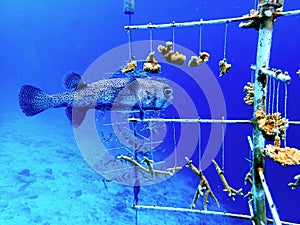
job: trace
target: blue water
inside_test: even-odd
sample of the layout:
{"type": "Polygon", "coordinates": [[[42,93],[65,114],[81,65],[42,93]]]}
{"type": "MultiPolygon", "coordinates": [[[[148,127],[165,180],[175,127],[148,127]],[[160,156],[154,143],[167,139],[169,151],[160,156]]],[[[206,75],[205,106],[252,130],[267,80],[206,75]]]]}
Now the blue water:
{"type": "MultiPolygon", "coordinates": [[[[97,58],[108,56],[118,47],[123,46],[116,56],[108,61],[102,60],[99,75],[95,79],[107,78],[125,64],[128,56],[128,33],[123,27],[129,23],[128,15],[123,15],[123,1],[112,1],[80,0],[76,1],[38,0],[32,2],[16,0],[2,0],[0,4],[0,44],[1,60],[0,73],[2,78],[0,124],[1,128],[0,167],[1,176],[0,185],[0,225],[40,224],[44,225],[69,224],[211,224],[251,224],[249,221],[192,213],[153,210],[131,210],[134,197],[133,187],[115,182],[105,173],[97,173],[94,167],[82,152],[82,147],[77,143],[78,139],[66,117],[63,109],[51,109],[33,117],[27,117],[21,112],[18,101],[18,94],[22,84],[30,84],[50,93],[62,93],[61,78],[67,71],[74,71],[85,76],[97,58]]],[[[250,65],[255,63],[258,32],[251,29],[240,29],[237,23],[230,23],[228,27],[226,57],[232,68],[229,73],[220,78],[218,63],[223,57],[225,24],[202,26],[202,51],[208,51],[211,56],[208,63],[194,70],[166,63],[157,50],[157,43],[172,41],[174,33],[175,50],[186,53],[189,61],[190,51],[197,55],[199,48],[199,27],[191,27],[168,29],[152,29],[153,49],[162,69],[158,76],[169,81],[174,90],[174,104],[161,112],[147,117],[181,118],[210,118],[219,119],[223,116],[229,119],[252,119],[252,108],[244,103],[243,86],[252,79],[250,65]],[[186,105],[188,95],[196,109],[196,115],[186,105]],[[197,80],[203,85],[198,87],[197,80]]],[[[247,0],[242,2],[221,0],[199,1],[194,0],[174,1],[136,1],[135,13],[132,17],[132,24],[164,23],[192,21],[241,16],[248,13],[254,7],[254,1],[247,0]]],[[[299,90],[300,79],[296,72],[300,67],[299,61],[300,15],[277,19],[274,27],[270,66],[288,71],[292,79],[288,87],[287,116],[289,120],[300,120],[299,90]]],[[[162,176],[147,179],[151,185],[142,185],[138,197],[138,205],[190,208],[199,180],[189,168],[184,168],[170,178],[156,183],[162,176]]],[[[189,153],[195,165],[199,164],[198,125],[155,124],[157,131],[166,130],[166,135],[152,151],[139,152],[139,157],[148,156],[158,163],[153,167],[164,169],[164,160],[175,154],[174,146],[179,146],[176,151],[178,165],[185,162],[184,157],[189,153]],[[178,145],[183,133],[187,133],[184,145],[178,145]],[[188,139],[196,136],[196,142],[188,139]]],[[[253,134],[251,125],[229,124],[226,128],[224,146],[224,167],[228,184],[237,189],[242,188],[245,195],[250,189],[249,184],[244,185],[244,178],[251,165],[245,158],[250,158],[247,136],[253,134]]],[[[300,171],[299,166],[284,167],[266,158],[266,179],[281,220],[300,223],[299,209],[300,189],[292,190],[288,185],[300,171]]],[[[220,209],[210,196],[207,209],[224,212],[249,214],[247,199],[237,195],[235,202],[228,197],[213,165],[208,165],[202,161],[205,175],[220,204],[220,209]]],[[[110,113],[97,114],[95,123],[99,137],[113,158],[121,154],[131,154],[133,150],[126,150],[120,140],[125,134],[108,126],[110,113]]],[[[214,148],[206,147],[222,139],[222,127],[218,125],[202,124],[201,129],[201,154],[216,154],[215,159],[222,167],[222,147],[214,148]],[[216,130],[216,135],[209,144],[211,130],[216,130]]],[[[140,60],[145,59],[150,47],[150,30],[132,30],[131,42],[144,41],[139,47],[133,43],[133,54],[140,60]]],[[[291,125],[287,131],[287,146],[299,148],[299,126],[291,125]]],[[[284,96],[285,86],[281,84],[279,94],[279,111],[284,116],[284,96]]],[[[283,10],[300,9],[299,0],[287,0],[283,10]]],[[[146,123],[137,130],[149,139],[149,130],[146,123]]],[[[203,195],[197,202],[196,209],[203,209],[203,195]]],[[[89,141],[83,142],[84,146],[93,146],[89,141]]],[[[267,204],[267,215],[271,216],[267,204]]],[[[137,69],[143,69],[140,62],[137,69]]],[[[117,159],[118,163],[129,165],[117,159]]],[[[132,126],[129,131],[132,138],[132,126]]],[[[163,134],[157,134],[158,140],[163,134]]]]}

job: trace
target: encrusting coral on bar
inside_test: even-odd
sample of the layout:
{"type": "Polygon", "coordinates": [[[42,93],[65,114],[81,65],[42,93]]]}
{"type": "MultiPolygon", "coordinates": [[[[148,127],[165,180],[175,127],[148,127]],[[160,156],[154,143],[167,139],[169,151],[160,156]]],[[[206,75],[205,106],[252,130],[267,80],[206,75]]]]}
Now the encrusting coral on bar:
{"type": "Polygon", "coordinates": [[[188,66],[193,67],[195,67],[201,65],[203,63],[208,62],[210,55],[209,53],[205,52],[201,52],[199,57],[195,56],[191,56],[191,58],[188,63],[188,66]]]}
{"type": "Polygon", "coordinates": [[[263,149],[262,150],[262,154],[276,162],[281,164],[282,166],[299,165],[300,163],[300,151],[294,148],[287,147],[283,148],[280,148],[280,146],[274,146],[269,144],[263,149]]]}
{"type": "Polygon", "coordinates": [[[154,59],[154,52],[150,52],[146,59],[146,62],[144,64],[143,69],[145,72],[156,73],[160,72],[161,68],[161,67],[158,63],[158,61],[154,59]]]}
{"type": "Polygon", "coordinates": [[[249,106],[253,106],[254,104],[254,83],[247,82],[247,85],[244,86],[244,91],[246,94],[245,98],[244,99],[245,103],[249,105],[249,106]]]}
{"type": "Polygon", "coordinates": [[[288,185],[292,187],[293,190],[297,188],[298,185],[299,187],[300,183],[300,174],[296,175],[294,178],[296,181],[293,183],[289,183],[288,185]]]}
{"type": "Polygon", "coordinates": [[[159,174],[172,176],[174,174],[168,171],[155,170],[153,167],[153,161],[148,159],[149,158],[144,157],[144,162],[147,164],[148,168],[146,168],[140,164],[135,160],[132,158],[128,156],[121,155],[116,158],[122,159],[129,162],[133,164],[143,171],[147,173],[150,173],[154,178],[155,174],[159,174]]]}
{"type": "Polygon", "coordinates": [[[126,64],[126,66],[122,69],[122,73],[126,73],[134,71],[137,66],[137,62],[134,60],[126,64]]]}
{"type": "Polygon", "coordinates": [[[200,182],[197,189],[192,203],[191,208],[195,208],[196,203],[200,195],[204,195],[204,201],[203,206],[204,204],[204,210],[207,210],[208,196],[211,195],[211,196],[214,200],[216,203],[218,207],[220,207],[219,203],[217,199],[212,191],[210,186],[205,176],[204,176],[202,171],[197,169],[192,163],[192,161],[187,157],[185,157],[185,158],[188,163],[187,167],[188,167],[200,178],[200,182]]]}
{"type": "Polygon", "coordinates": [[[178,52],[174,53],[173,48],[173,43],[171,42],[166,42],[166,47],[161,45],[158,46],[158,51],[162,53],[165,58],[168,62],[173,63],[179,65],[183,65],[186,60],[186,56],[178,52]]]}
{"type": "Polygon", "coordinates": [[[260,15],[259,11],[252,9],[250,11],[250,16],[257,17],[257,18],[252,19],[247,22],[243,22],[239,24],[239,27],[242,28],[253,28],[257,30],[258,30],[260,25],[259,16],[260,15]]]}
{"type": "Polygon", "coordinates": [[[232,198],[232,200],[235,200],[235,197],[234,197],[236,194],[243,195],[242,190],[242,188],[238,190],[236,190],[229,186],[224,175],[224,171],[222,170],[221,169],[218,164],[217,164],[215,160],[212,160],[212,161],[215,166],[221,180],[225,188],[225,189],[223,190],[228,192],[228,196],[232,198]]]}
{"type": "Polygon", "coordinates": [[[277,135],[283,139],[285,134],[285,132],[288,126],[288,120],[284,118],[282,118],[280,113],[279,112],[272,114],[270,114],[266,115],[264,111],[262,109],[258,109],[255,114],[255,119],[258,125],[258,127],[265,139],[269,141],[275,141],[275,138],[277,135]]]}
{"type": "Polygon", "coordinates": [[[219,61],[220,74],[219,75],[220,77],[228,73],[229,73],[229,72],[231,68],[231,64],[227,63],[226,60],[227,59],[222,59],[224,60],[219,61]]]}

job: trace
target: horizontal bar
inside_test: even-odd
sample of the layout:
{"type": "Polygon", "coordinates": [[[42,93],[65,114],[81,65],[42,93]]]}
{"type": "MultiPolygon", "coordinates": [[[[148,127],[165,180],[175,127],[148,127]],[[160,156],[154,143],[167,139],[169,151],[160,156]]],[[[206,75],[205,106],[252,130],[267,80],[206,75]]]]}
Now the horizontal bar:
{"type": "MultiPolygon", "coordinates": [[[[182,212],[186,212],[202,214],[207,215],[225,216],[226,217],[237,218],[247,220],[252,220],[252,217],[249,215],[239,214],[222,212],[203,210],[199,210],[187,208],[166,207],[158,206],[154,206],[136,205],[132,205],[132,209],[143,209],[160,210],[165,211],[182,212]]],[[[281,224],[286,225],[300,225],[299,223],[296,223],[281,221],[281,224]]],[[[273,223],[273,220],[271,219],[267,219],[268,223],[273,223]]]]}
{"type": "MultiPolygon", "coordinates": [[[[232,18],[219,19],[207,20],[203,20],[188,22],[177,23],[173,22],[174,23],[156,24],[150,24],[152,23],[145,25],[136,25],[124,26],[124,29],[151,29],[155,28],[159,29],[163,28],[180,27],[186,27],[204,25],[218,24],[234,22],[257,19],[259,18],[259,15],[244,15],[244,16],[232,18]]],[[[280,17],[283,16],[289,16],[296,15],[300,14],[300,10],[292,10],[294,11],[289,11],[277,13],[274,15],[280,17]]]]}
{"type": "Polygon", "coordinates": [[[273,201],[271,194],[268,187],[264,176],[263,171],[262,169],[258,168],[259,171],[258,171],[262,184],[264,191],[266,195],[267,200],[269,204],[270,209],[273,219],[274,220],[276,225],[281,225],[281,222],[277,211],[276,206],[273,201]]]}
{"type": "Polygon", "coordinates": [[[300,14],[300,10],[293,10],[289,11],[276,13],[276,16],[280,17],[281,16],[288,16],[299,15],[300,14]]]}
{"type": "Polygon", "coordinates": [[[124,29],[147,29],[158,28],[156,29],[175,27],[186,27],[203,25],[216,24],[228,23],[233,22],[249,20],[254,19],[260,18],[258,16],[254,16],[244,15],[246,16],[239,17],[222,19],[206,20],[207,21],[200,19],[202,20],[189,22],[175,23],[157,24],[137,25],[124,26],[124,29]]]}
{"type": "Polygon", "coordinates": [[[252,121],[250,120],[235,120],[217,119],[175,119],[167,118],[169,119],[161,118],[151,118],[140,120],[142,119],[134,118],[129,118],[128,120],[132,122],[169,122],[188,123],[237,123],[252,124],[252,121]]]}
{"type": "MultiPolygon", "coordinates": [[[[260,68],[259,71],[259,73],[264,75],[272,77],[276,79],[285,83],[289,83],[291,81],[291,77],[290,76],[287,72],[283,73],[282,72],[281,70],[271,70],[264,68],[260,68]]],[[[253,70],[256,70],[256,65],[251,65],[251,67],[249,67],[253,70]]]]}
{"type": "Polygon", "coordinates": [[[247,220],[251,220],[251,216],[247,215],[230,213],[213,211],[203,210],[199,210],[187,208],[166,207],[158,206],[153,206],[137,205],[133,205],[132,208],[135,209],[144,209],[161,210],[166,211],[183,212],[187,212],[203,214],[210,215],[224,216],[234,218],[238,218],[247,220]]]}
{"type": "Polygon", "coordinates": [[[300,125],[300,121],[287,121],[289,125],[300,125]]]}
{"type": "MultiPolygon", "coordinates": [[[[163,118],[152,118],[142,119],[142,120],[138,118],[128,118],[128,121],[133,122],[167,122],[186,123],[225,123],[234,124],[238,123],[245,124],[252,124],[252,120],[230,119],[232,120],[222,119],[189,119],[163,118]]],[[[300,121],[288,121],[286,122],[290,125],[300,125],[300,121]]]]}

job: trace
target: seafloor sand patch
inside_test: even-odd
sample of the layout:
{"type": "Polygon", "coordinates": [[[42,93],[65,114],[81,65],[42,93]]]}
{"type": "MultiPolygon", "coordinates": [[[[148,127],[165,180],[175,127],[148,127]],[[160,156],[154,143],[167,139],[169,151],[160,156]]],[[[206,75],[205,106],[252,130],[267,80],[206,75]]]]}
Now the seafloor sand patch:
{"type": "MultiPolygon", "coordinates": [[[[0,115],[1,130],[0,134],[1,138],[0,149],[1,165],[0,170],[1,174],[0,187],[1,192],[0,207],[0,225],[40,224],[44,225],[95,224],[136,224],[136,212],[131,207],[133,200],[133,192],[132,187],[124,186],[110,182],[106,182],[106,188],[103,182],[103,178],[90,168],[81,156],[73,137],[72,129],[67,121],[62,120],[49,123],[45,122],[45,118],[41,117],[33,119],[17,115],[6,115],[0,115]]],[[[156,185],[141,188],[139,196],[139,203],[145,205],[153,205],[183,207],[189,207],[195,191],[195,186],[188,186],[189,183],[198,183],[190,180],[182,173],[178,173],[174,177],[156,185]]],[[[137,224],[155,225],[160,224],[172,225],[181,224],[218,224],[219,218],[204,216],[188,213],[180,213],[145,210],[139,210],[137,216],[137,224]]],[[[212,200],[209,209],[216,209],[212,200]]],[[[202,207],[201,199],[198,207],[202,207]]]]}

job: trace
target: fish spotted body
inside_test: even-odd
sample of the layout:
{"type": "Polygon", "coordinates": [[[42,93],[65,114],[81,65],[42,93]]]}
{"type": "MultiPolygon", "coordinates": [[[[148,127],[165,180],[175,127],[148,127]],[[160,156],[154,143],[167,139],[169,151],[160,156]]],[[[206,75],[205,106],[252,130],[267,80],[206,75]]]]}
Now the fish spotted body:
{"type": "Polygon", "coordinates": [[[47,94],[40,89],[29,85],[22,86],[19,95],[19,103],[22,110],[27,116],[32,116],[50,108],[55,108],[66,107],[66,113],[73,126],[77,127],[81,124],[85,116],[86,110],[93,109],[104,111],[113,110],[119,111],[142,110],[160,110],[166,108],[172,100],[172,90],[170,86],[164,83],[146,78],[122,78],[104,79],[88,84],[84,84],[79,74],[72,72],[64,76],[63,83],[64,87],[70,91],[56,94],[47,94]]]}

